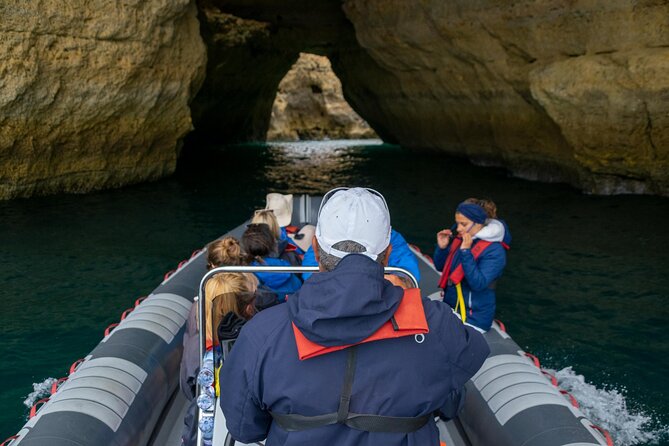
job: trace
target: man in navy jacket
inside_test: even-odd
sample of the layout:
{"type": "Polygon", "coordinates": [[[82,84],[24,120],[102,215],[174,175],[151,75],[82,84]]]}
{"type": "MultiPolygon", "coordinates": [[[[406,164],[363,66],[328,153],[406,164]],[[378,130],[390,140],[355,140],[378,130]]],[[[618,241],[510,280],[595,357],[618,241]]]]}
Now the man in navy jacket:
{"type": "Polygon", "coordinates": [[[384,278],[383,268],[390,251],[390,216],[384,199],[379,193],[368,189],[334,189],[323,197],[313,246],[322,272],[311,277],[286,303],[261,312],[245,325],[220,374],[221,404],[229,431],[234,439],[248,443],[267,439],[266,445],[439,445],[439,435],[433,417],[436,412],[452,418],[459,408],[463,386],[479,369],[490,351],[482,335],[461,323],[445,303],[421,299],[420,293],[394,286],[384,278]]]}

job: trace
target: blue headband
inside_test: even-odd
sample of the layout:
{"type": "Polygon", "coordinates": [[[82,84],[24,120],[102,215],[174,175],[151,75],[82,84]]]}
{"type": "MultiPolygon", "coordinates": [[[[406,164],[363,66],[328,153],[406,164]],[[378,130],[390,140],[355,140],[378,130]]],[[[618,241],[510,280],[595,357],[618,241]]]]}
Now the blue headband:
{"type": "Polygon", "coordinates": [[[457,207],[456,212],[461,214],[467,218],[475,223],[484,224],[487,218],[487,214],[485,210],[480,206],[476,204],[470,203],[460,203],[457,207]]]}

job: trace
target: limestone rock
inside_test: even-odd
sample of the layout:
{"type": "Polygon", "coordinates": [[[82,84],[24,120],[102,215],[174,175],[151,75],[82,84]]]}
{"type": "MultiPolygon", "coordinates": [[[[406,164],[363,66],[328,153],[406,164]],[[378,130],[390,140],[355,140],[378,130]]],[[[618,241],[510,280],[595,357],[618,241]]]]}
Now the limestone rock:
{"type": "Polygon", "coordinates": [[[563,3],[548,1],[441,1],[405,2],[398,0],[345,0],[344,9],[355,28],[357,40],[382,71],[393,74],[395,81],[372,83],[353,70],[343,73],[335,70],[346,89],[359,84],[372,91],[360,100],[353,94],[347,96],[352,107],[383,136],[389,133],[404,146],[444,151],[482,163],[504,166],[517,175],[537,179],[567,181],[595,193],[635,192],[669,194],[669,28],[669,3],[661,1],[579,1],[563,3]],[[367,98],[375,96],[374,107],[367,106],[367,98]],[[377,128],[375,122],[382,122],[383,129],[377,128]]]}
{"type": "Polygon", "coordinates": [[[270,126],[267,135],[267,140],[286,140],[291,141],[309,139],[344,139],[375,138],[376,135],[366,122],[355,113],[344,99],[340,81],[333,72],[329,61],[326,57],[303,53],[281,82],[273,105],[270,126]]]}
{"type": "MultiPolygon", "coordinates": [[[[174,171],[181,140],[191,128],[191,112],[198,134],[227,143],[265,139],[278,86],[302,52],[328,57],[348,103],[384,140],[415,149],[447,152],[482,164],[504,166],[516,175],[533,179],[565,181],[594,193],[631,192],[669,194],[669,2],[657,0],[578,0],[562,3],[547,0],[477,1],[324,0],[275,2],[263,0],[200,0],[110,1],[94,0],[73,2],[1,0],[0,13],[0,198],[64,191],[78,192],[154,179],[174,171]]],[[[330,87],[320,86],[323,97],[298,88],[292,100],[279,93],[278,108],[286,105],[292,125],[300,123],[309,137],[326,124],[306,122],[306,104],[335,114],[337,125],[347,126],[343,111],[327,98],[330,87]]]]}
{"type": "Polygon", "coordinates": [[[56,192],[82,192],[159,178],[174,171],[180,141],[192,128],[188,104],[203,81],[206,53],[200,36],[195,4],[190,0],[123,1],[79,0],[69,2],[4,0],[0,4],[0,150],[0,199],[56,192]]]}
{"type": "MultiPolygon", "coordinates": [[[[299,1],[277,2],[238,0],[197,0],[202,22],[202,33],[208,52],[206,79],[192,105],[195,133],[188,139],[209,143],[213,141],[223,143],[253,141],[265,141],[269,127],[273,105],[280,83],[302,52],[324,55],[333,48],[341,48],[339,37],[343,26],[355,42],[352,26],[344,16],[340,3],[329,0],[313,0],[307,4],[299,1]]],[[[198,143],[188,147],[197,150],[198,143]]]]}
{"type": "Polygon", "coordinates": [[[574,160],[594,175],[587,181],[592,189],[606,193],[627,192],[643,192],[647,191],[646,178],[665,186],[669,185],[669,116],[669,49],[640,49],[635,51],[588,57],[572,58],[551,64],[530,74],[530,85],[532,93],[548,114],[559,126],[565,138],[574,150],[574,160]]]}

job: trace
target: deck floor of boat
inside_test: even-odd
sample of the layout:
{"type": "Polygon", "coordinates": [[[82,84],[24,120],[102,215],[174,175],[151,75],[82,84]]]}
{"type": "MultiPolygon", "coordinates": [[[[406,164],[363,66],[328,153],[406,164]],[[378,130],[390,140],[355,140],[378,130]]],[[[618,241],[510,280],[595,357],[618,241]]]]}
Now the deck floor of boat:
{"type": "Polygon", "coordinates": [[[152,439],[147,446],[181,446],[181,435],[183,427],[183,422],[188,403],[178,387],[168,406],[164,412],[154,432],[152,439]]]}

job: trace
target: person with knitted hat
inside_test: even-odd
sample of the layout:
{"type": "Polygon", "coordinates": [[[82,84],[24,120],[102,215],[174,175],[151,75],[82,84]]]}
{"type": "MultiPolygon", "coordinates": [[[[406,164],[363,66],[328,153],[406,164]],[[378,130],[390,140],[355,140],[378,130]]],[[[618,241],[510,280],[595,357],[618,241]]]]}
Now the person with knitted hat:
{"type": "Polygon", "coordinates": [[[497,221],[489,219],[486,210],[481,206],[468,200],[459,204],[455,212],[456,234],[450,229],[443,229],[436,234],[437,244],[433,257],[435,268],[442,273],[438,286],[443,289],[444,301],[452,307],[464,322],[484,331],[489,330],[495,315],[496,303],[495,286],[506,265],[506,250],[502,243],[505,236],[504,226],[497,221]]]}
{"type": "Polygon", "coordinates": [[[320,270],[282,304],[262,311],[244,326],[220,373],[221,393],[220,405],[232,438],[243,443],[254,443],[265,439],[272,445],[348,445],[362,446],[439,445],[439,435],[434,416],[454,417],[462,406],[464,385],[479,369],[490,352],[482,335],[474,329],[462,324],[445,303],[423,298],[419,289],[396,286],[384,278],[384,268],[392,249],[390,215],[384,196],[374,190],[362,188],[338,188],[327,193],[321,202],[313,244],[320,270]]]}

